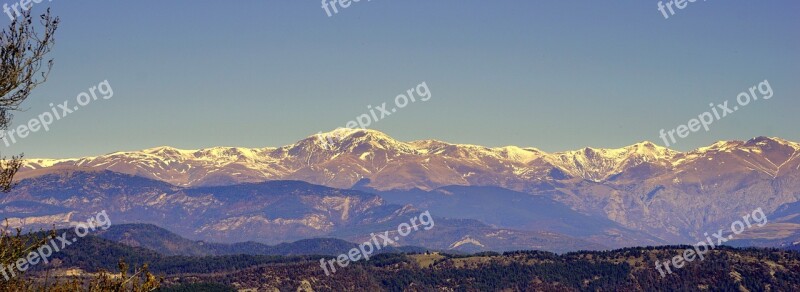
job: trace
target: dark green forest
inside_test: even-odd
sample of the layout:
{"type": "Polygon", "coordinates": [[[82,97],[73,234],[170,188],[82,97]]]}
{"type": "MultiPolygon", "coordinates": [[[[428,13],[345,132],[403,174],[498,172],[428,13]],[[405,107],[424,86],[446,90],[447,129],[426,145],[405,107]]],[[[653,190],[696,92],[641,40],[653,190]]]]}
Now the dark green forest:
{"type": "Polygon", "coordinates": [[[166,256],[150,250],[126,246],[112,241],[90,236],[56,256],[58,260],[47,266],[40,266],[37,273],[61,269],[78,268],[88,275],[101,270],[112,270],[120,258],[134,265],[148,263],[153,273],[165,277],[161,291],[231,291],[244,289],[292,291],[311,289],[315,291],[431,291],[435,290],[472,291],[746,291],[800,291],[800,252],[774,249],[739,249],[724,247],[710,252],[703,261],[695,261],[662,277],[654,267],[655,260],[664,260],[679,254],[688,246],[630,248],[611,251],[588,251],[559,254],[537,251],[524,251],[500,253],[488,252],[470,255],[441,253],[437,252],[379,254],[367,261],[355,262],[327,277],[320,266],[319,259],[332,256],[293,256],[249,255],[197,256],[166,256]]]}

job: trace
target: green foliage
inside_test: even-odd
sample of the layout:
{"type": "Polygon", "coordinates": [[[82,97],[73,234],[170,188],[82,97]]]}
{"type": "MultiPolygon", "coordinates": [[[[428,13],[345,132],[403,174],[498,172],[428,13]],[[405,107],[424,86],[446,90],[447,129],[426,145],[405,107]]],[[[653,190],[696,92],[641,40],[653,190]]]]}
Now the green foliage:
{"type": "MultiPolygon", "coordinates": [[[[52,277],[47,273],[40,277],[30,277],[26,274],[17,270],[12,273],[7,271],[8,279],[4,276],[0,276],[0,292],[37,291],[50,291],[54,292],[69,291],[129,291],[133,292],[152,291],[159,287],[161,280],[150,273],[147,264],[135,270],[132,275],[128,275],[129,267],[125,262],[120,260],[117,267],[119,273],[115,274],[100,270],[98,274],[91,276],[63,278],[52,277]]],[[[0,264],[4,267],[13,266],[19,260],[25,258],[33,251],[46,244],[56,236],[55,230],[49,233],[40,232],[31,234],[24,234],[20,228],[10,233],[7,225],[0,230],[0,264]]],[[[47,265],[40,263],[36,268],[42,269],[47,265]]]]}
{"type": "MultiPolygon", "coordinates": [[[[132,247],[89,235],[54,256],[62,268],[77,268],[94,273],[113,269],[112,263],[121,257],[135,265],[150,263],[149,270],[166,276],[164,291],[231,291],[230,289],[253,289],[274,288],[283,291],[294,291],[301,287],[310,287],[317,291],[431,291],[452,289],[458,291],[664,291],[709,289],[724,291],[744,290],[763,291],[768,286],[774,291],[800,291],[800,253],[773,249],[738,249],[722,247],[710,252],[703,261],[695,261],[663,278],[654,267],[654,261],[669,259],[683,252],[688,246],[629,248],[611,251],[580,251],[561,255],[538,251],[517,251],[500,254],[489,252],[471,255],[455,254],[439,254],[432,265],[421,265],[415,258],[426,254],[376,254],[367,261],[356,261],[327,277],[319,264],[320,256],[276,256],[254,255],[202,256],[165,256],[146,249],[132,247]]],[[[137,278],[140,283],[154,278],[147,272],[139,272],[137,278]]],[[[86,287],[88,279],[81,280],[77,287],[86,287]]],[[[48,271],[43,265],[37,273],[48,271]]],[[[19,242],[33,242],[32,238],[19,242]]],[[[47,235],[41,232],[38,238],[47,235]]]]}
{"type": "MultiPolygon", "coordinates": [[[[442,258],[429,267],[422,267],[408,254],[378,254],[368,261],[360,261],[343,268],[339,267],[331,276],[325,276],[318,260],[306,259],[254,266],[230,272],[211,272],[184,277],[173,277],[174,282],[195,281],[220,283],[241,289],[270,287],[286,291],[309,285],[316,291],[438,291],[442,290],[473,291],[678,291],[710,289],[720,291],[737,291],[746,289],[752,291],[800,291],[800,254],[790,251],[763,249],[736,249],[723,247],[708,254],[705,260],[689,263],[663,278],[654,267],[655,260],[670,258],[684,251],[684,246],[631,248],[612,251],[586,251],[559,255],[547,252],[531,251],[508,252],[503,254],[485,253],[470,256],[441,254],[442,258]]],[[[203,258],[211,264],[219,258],[203,258]]]]}

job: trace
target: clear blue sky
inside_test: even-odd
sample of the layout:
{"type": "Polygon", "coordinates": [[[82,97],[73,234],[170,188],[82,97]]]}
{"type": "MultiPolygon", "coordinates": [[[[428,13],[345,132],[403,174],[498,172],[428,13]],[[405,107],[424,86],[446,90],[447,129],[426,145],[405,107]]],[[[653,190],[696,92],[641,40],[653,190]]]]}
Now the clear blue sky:
{"type": "Polygon", "coordinates": [[[798,1],[709,0],[692,3],[669,19],[664,19],[654,1],[438,1],[362,0],[329,19],[318,1],[52,1],[35,5],[36,13],[50,6],[62,21],[53,55],[56,64],[48,83],[36,89],[14,121],[16,126],[49,109],[48,104],[71,100],[79,93],[107,78],[116,93],[111,100],[100,100],[53,124],[49,132],[38,131],[8,148],[0,144],[3,156],[24,152],[27,157],[77,157],[166,145],[190,149],[217,146],[265,147],[286,145],[318,132],[331,130],[367,111],[367,106],[386,101],[425,80],[434,96],[428,101],[414,103],[370,127],[402,140],[432,139],[491,146],[520,145],[555,151],[590,147],[619,147],[646,140],[660,143],[657,130],[674,128],[708,109],[708,103],[734,99],[737,93],[768,78],[776,94],[771,100],[757,102],[712,125],[712,131],[692,134],[672,148],[688,150],[720,140],[743,139],[764,135],[800,141],[800,81],[800,22],[798,1]]]}

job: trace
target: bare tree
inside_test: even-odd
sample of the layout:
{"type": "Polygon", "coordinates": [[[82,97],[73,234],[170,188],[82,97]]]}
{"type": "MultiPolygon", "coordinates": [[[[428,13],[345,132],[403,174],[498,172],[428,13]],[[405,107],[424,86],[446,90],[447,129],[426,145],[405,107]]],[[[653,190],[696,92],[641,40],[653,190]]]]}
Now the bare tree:
{"type": "MultiPolygon", "coordinates": [[[[37,24],[30,12],[25,12],[0,33],[0,107],[0,130],[8,130],[13,117],[12,112],[20,110],[21,103],[26,100],[34,88],[46,81],[53,64],[52,59],[46,61],[45,56],[50,52],[54,44],[54,34],[59,24],[59,17],[53,17],[49,9],[41,15],[37,24]],[[41,26],[42,32],[37,34],[36,27],[41,26]]],[[[0,275],[0,292],[13,291],[152,291],[158,288],[162,279],[157,278],[148,271],[147,264],[134,270],[134,274],[128,276],[129,267],[121,260],[119,266],[120,274],[105,272],[87,282],[77,278],[69,281],[62,281],[37,283],[33,280],[19,277],[5,278],[0,275]]],[[[45,236],[33,234],[23,235],[21,228],[10,232],[7,221],[4,226],[0,226],[0,266],[8,267],[14,264],[18,259],[26,257],[33,249],[46,244],[55,237],[55,230],[45,236]]],[[[22,164],[21,155],[10,159],[0,158],[0,191],[9,192],[13,186],[13,179],[22,164]]]]}
{"type": "MultiPolygon", "coordinates": [[[[38,21],[34,21],[30,11],[26,11],[19,17],[12,21],[10,25],[0,33],[0,89],[0,128],[3,132],[9,128],[13,117],[12,112],[20,110],[20,105],[30,94],[35,87],[45,82],[53,64],[52,59],[45,61],[45,56],[49,53],[55,43],[54,35],[59,23],[59,17],[53,17],[49,9],[39,17],[38,21]],[[37,33],[36,26],[41,26],[42,33],[37,33]]],[[[13,187],[14,176],[21,166],[22,154],[8,159],[4,157],[0,158],[0,191],[7,192],[13,187]]]]}

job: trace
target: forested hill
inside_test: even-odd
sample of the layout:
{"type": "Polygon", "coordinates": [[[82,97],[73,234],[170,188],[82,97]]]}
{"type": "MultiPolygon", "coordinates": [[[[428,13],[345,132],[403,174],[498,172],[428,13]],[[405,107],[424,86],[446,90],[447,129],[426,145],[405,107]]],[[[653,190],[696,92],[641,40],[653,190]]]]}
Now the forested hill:
{"type": "Polygon", "coordinates": [[[120,257],[133,264],[149,263],[152,271],[165,277],[165,286],[180,289],[191,289],[201,287],[244,289],[294,291],[300,288],[310,288],[316,291],[427,291],[447,289],[462,291],[659,291],[800,291],[800,252],[772,249],[738,249],[723,247],[708,253],[702,261],[695,260],[663,277],[655,268],[655,260],[665,261],[683,253],[687,247],[682,246],[630,248],[611,251],[594,251],[569,253],[560,255],[547,252],[533,251],[455,255],[440,253],[394,254],[382,254],[338,268],[331,276],[326,276],[318,261],[324,256],[227,255],[223,256],[166,256],[144,248],[127,246],[117,242],[89,235],[56,255],[52,265],[37,267],[37,273],[55,268],[59,271],[70,270],[73,275],[87,275],[102,269],[112,270],[120,257]]]}

